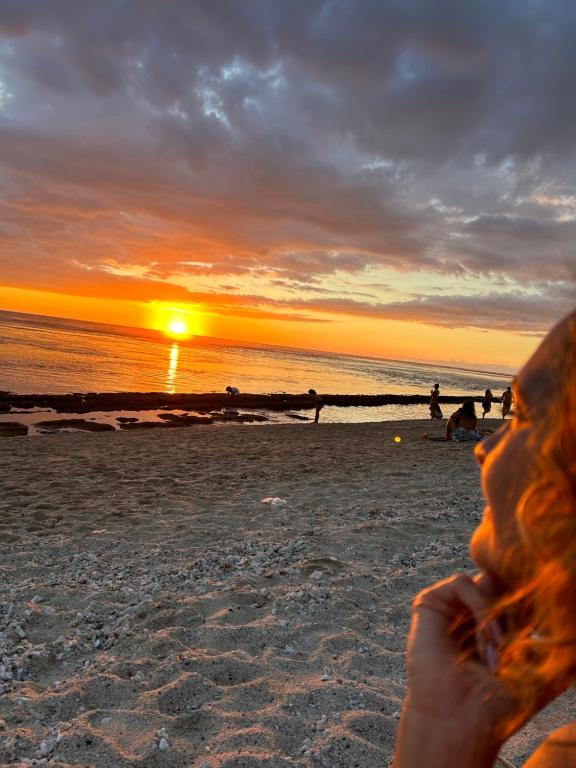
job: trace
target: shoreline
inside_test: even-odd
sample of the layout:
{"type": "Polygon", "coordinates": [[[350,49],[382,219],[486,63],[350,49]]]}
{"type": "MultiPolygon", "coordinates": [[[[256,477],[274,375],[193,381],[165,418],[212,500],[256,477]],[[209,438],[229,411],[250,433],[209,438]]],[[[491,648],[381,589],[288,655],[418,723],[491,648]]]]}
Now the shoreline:
{"type": "MultiPolygon", "coordinates": [[[[85,413],[93,411],[148,410],[163,408],[201,411],[232,406],[236,407],[271,410],[311,410],[315,408],[315,402],[307,393],[295,394],[282,393],[262,394],[242,394],[232,397],[223,393],[188,393],[174,394],[163,392],[127,392],[51,394],[20,394],[9,392],[0,392],[0,413],[7,412],[12,408],[26,409],[33,408],[50,408],[59,413],[85,413]]],[[[324,405],[343,407],[375,407],[385,405],[402,405],[429,404],[430,395],[375,394],[371,395],[347,394],[343,395],[320,393],[324,405]]],[[[468,398],[481,403],[482,395],[463,394],[440,396],[440,403],[461,403],[468,398]]]]}
{"type": "MultiPolygon", "coordinates": [[[[233,397],[223,393],[183,394],[126,392],[98,393],[74,393],[66,395],[42,394],[19,394],[0,391],[0,437],[15,437],[76,430],[95,432],[118,430],[140,430],[175,428],[204,425],[310,422],[317,402],[307,394],[241,394],[233,397]]],[[[356,423],[419,419],[425,417],[429,401],[428,396],[384,394],[380,395],[320,395],[323,405],[320,421],[332,423],[356,423]]],[[[441,396],[441,403],[457,405],[467,399],[481,400],[479,396],[471,397],[466,395],[452,396],[441,396]]]]}
{"type": "MultiPolygon", "coordinates": [[[[26,396],[0,393],[0,438],[51,434],[68,431],[100,432],[118,430],[148,430],[212,425],[267,424],[312,422],[315,403],[308,395],[241,395],[232,397],[218,393],[203,395],[166,395],[162,393],[92,393],[63,396],[43,395],[26,396]]],[[[324,423],[365,423],[400,420],[410,421],[425,418],[428,410],[428,398],[420,396],[379,395],[375,396],[329,396],[322,396],[323,405],[320,421],[324,423]]],[[[454,406],[469,398],[465,396],[444,396],[442,404],[454,401],[454,406]]],[[[431,427],[435,421],[443,423],[451,411],[451,406],[441,420],[428,420],[431,427]]]]}

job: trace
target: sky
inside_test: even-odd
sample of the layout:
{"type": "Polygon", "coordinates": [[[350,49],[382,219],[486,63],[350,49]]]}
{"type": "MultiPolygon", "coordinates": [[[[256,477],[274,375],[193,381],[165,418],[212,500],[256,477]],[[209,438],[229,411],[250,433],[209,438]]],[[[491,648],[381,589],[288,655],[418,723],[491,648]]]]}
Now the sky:
{"type": "Polygon", "coordinates": [[[571,0],[288,0],[0,0],[0,308],[148,327],[160,313],[184,308],[198,334],[315,349],[507,369],[520,366],[555,321],[576,305],[576,4],[571,0]]]}

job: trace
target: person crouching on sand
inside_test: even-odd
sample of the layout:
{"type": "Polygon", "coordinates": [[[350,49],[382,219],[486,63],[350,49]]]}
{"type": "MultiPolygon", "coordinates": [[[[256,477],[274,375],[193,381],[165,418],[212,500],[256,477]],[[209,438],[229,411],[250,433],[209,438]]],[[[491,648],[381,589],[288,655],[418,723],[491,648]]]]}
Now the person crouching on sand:
{"type": "Polygon", "coordinates": [[[481,437],[477,430],[477,419],[473,400],[466,400],[461,407],[450,416],[446,428],[445,439],[460,442],[478,441],[481,437]]]}
{"type": "Polygon", "coordinates": [[[226,389],[227,394],[231,397],[235,397],[239,396],[240,392],[238,387],[232,386],[227,386],[226,389]]]}
{"type": "MultiPolygon", "coordinates": [[[[408,688],[398,732],[394,768],[447,768],[488,768],[504,764],[496,756],[507,739],[540,710],[576,682],[576,312],[554,328],[519,374],[515,390],[516,417],[476,447],[487,505],[482,522],[471,539],[471,556],[481,571],[474,577],[458,573],[420,593],[414,602],[412,625],[408,642],[408,688]]],[[[571,723],[550,735],[526,763],[524,768],[567,768],[576,766],[576,723],[571,723]]]]}

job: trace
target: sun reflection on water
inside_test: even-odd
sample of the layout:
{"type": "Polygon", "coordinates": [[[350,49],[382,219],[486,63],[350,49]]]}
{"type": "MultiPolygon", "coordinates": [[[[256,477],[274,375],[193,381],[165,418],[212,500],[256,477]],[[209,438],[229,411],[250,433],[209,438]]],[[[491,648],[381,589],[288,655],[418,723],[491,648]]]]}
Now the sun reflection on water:
{"type": "Polygon", "coordinates": [[[166,377],[166,391],[170,394],[174,394],[176,390],[175,384],[179,357],[179,345],[175,342],[170,349],[169,360],[169,364],[166,377]]]}

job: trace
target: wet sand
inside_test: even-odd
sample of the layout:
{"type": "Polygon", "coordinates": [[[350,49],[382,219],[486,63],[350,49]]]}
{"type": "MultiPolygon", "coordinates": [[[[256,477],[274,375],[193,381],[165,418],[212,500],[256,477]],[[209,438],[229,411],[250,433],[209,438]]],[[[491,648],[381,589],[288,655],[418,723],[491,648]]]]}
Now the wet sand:
{"type": "MultiPolygon", "coordinates": [[[[278,768],[282,767],[381,768],[389,763],[406,681],[403,654],[412,598],[423,586],[457,571],[471,569],[466,543],[484,507],[471,445],[424,442],[422,432],[441,434],[442,425],[406,421],[398,423],[240,426],[225,430],[183,429],[147,433],[57,434],[34,439],[12,438],[0,441],[0,656],[0,763],[15,765],[224,768],[278,768]]],[[[519,764],[548,730],[575,717],[573,700],[565,696],[508,745],[504,754],[519,764]]]]}

